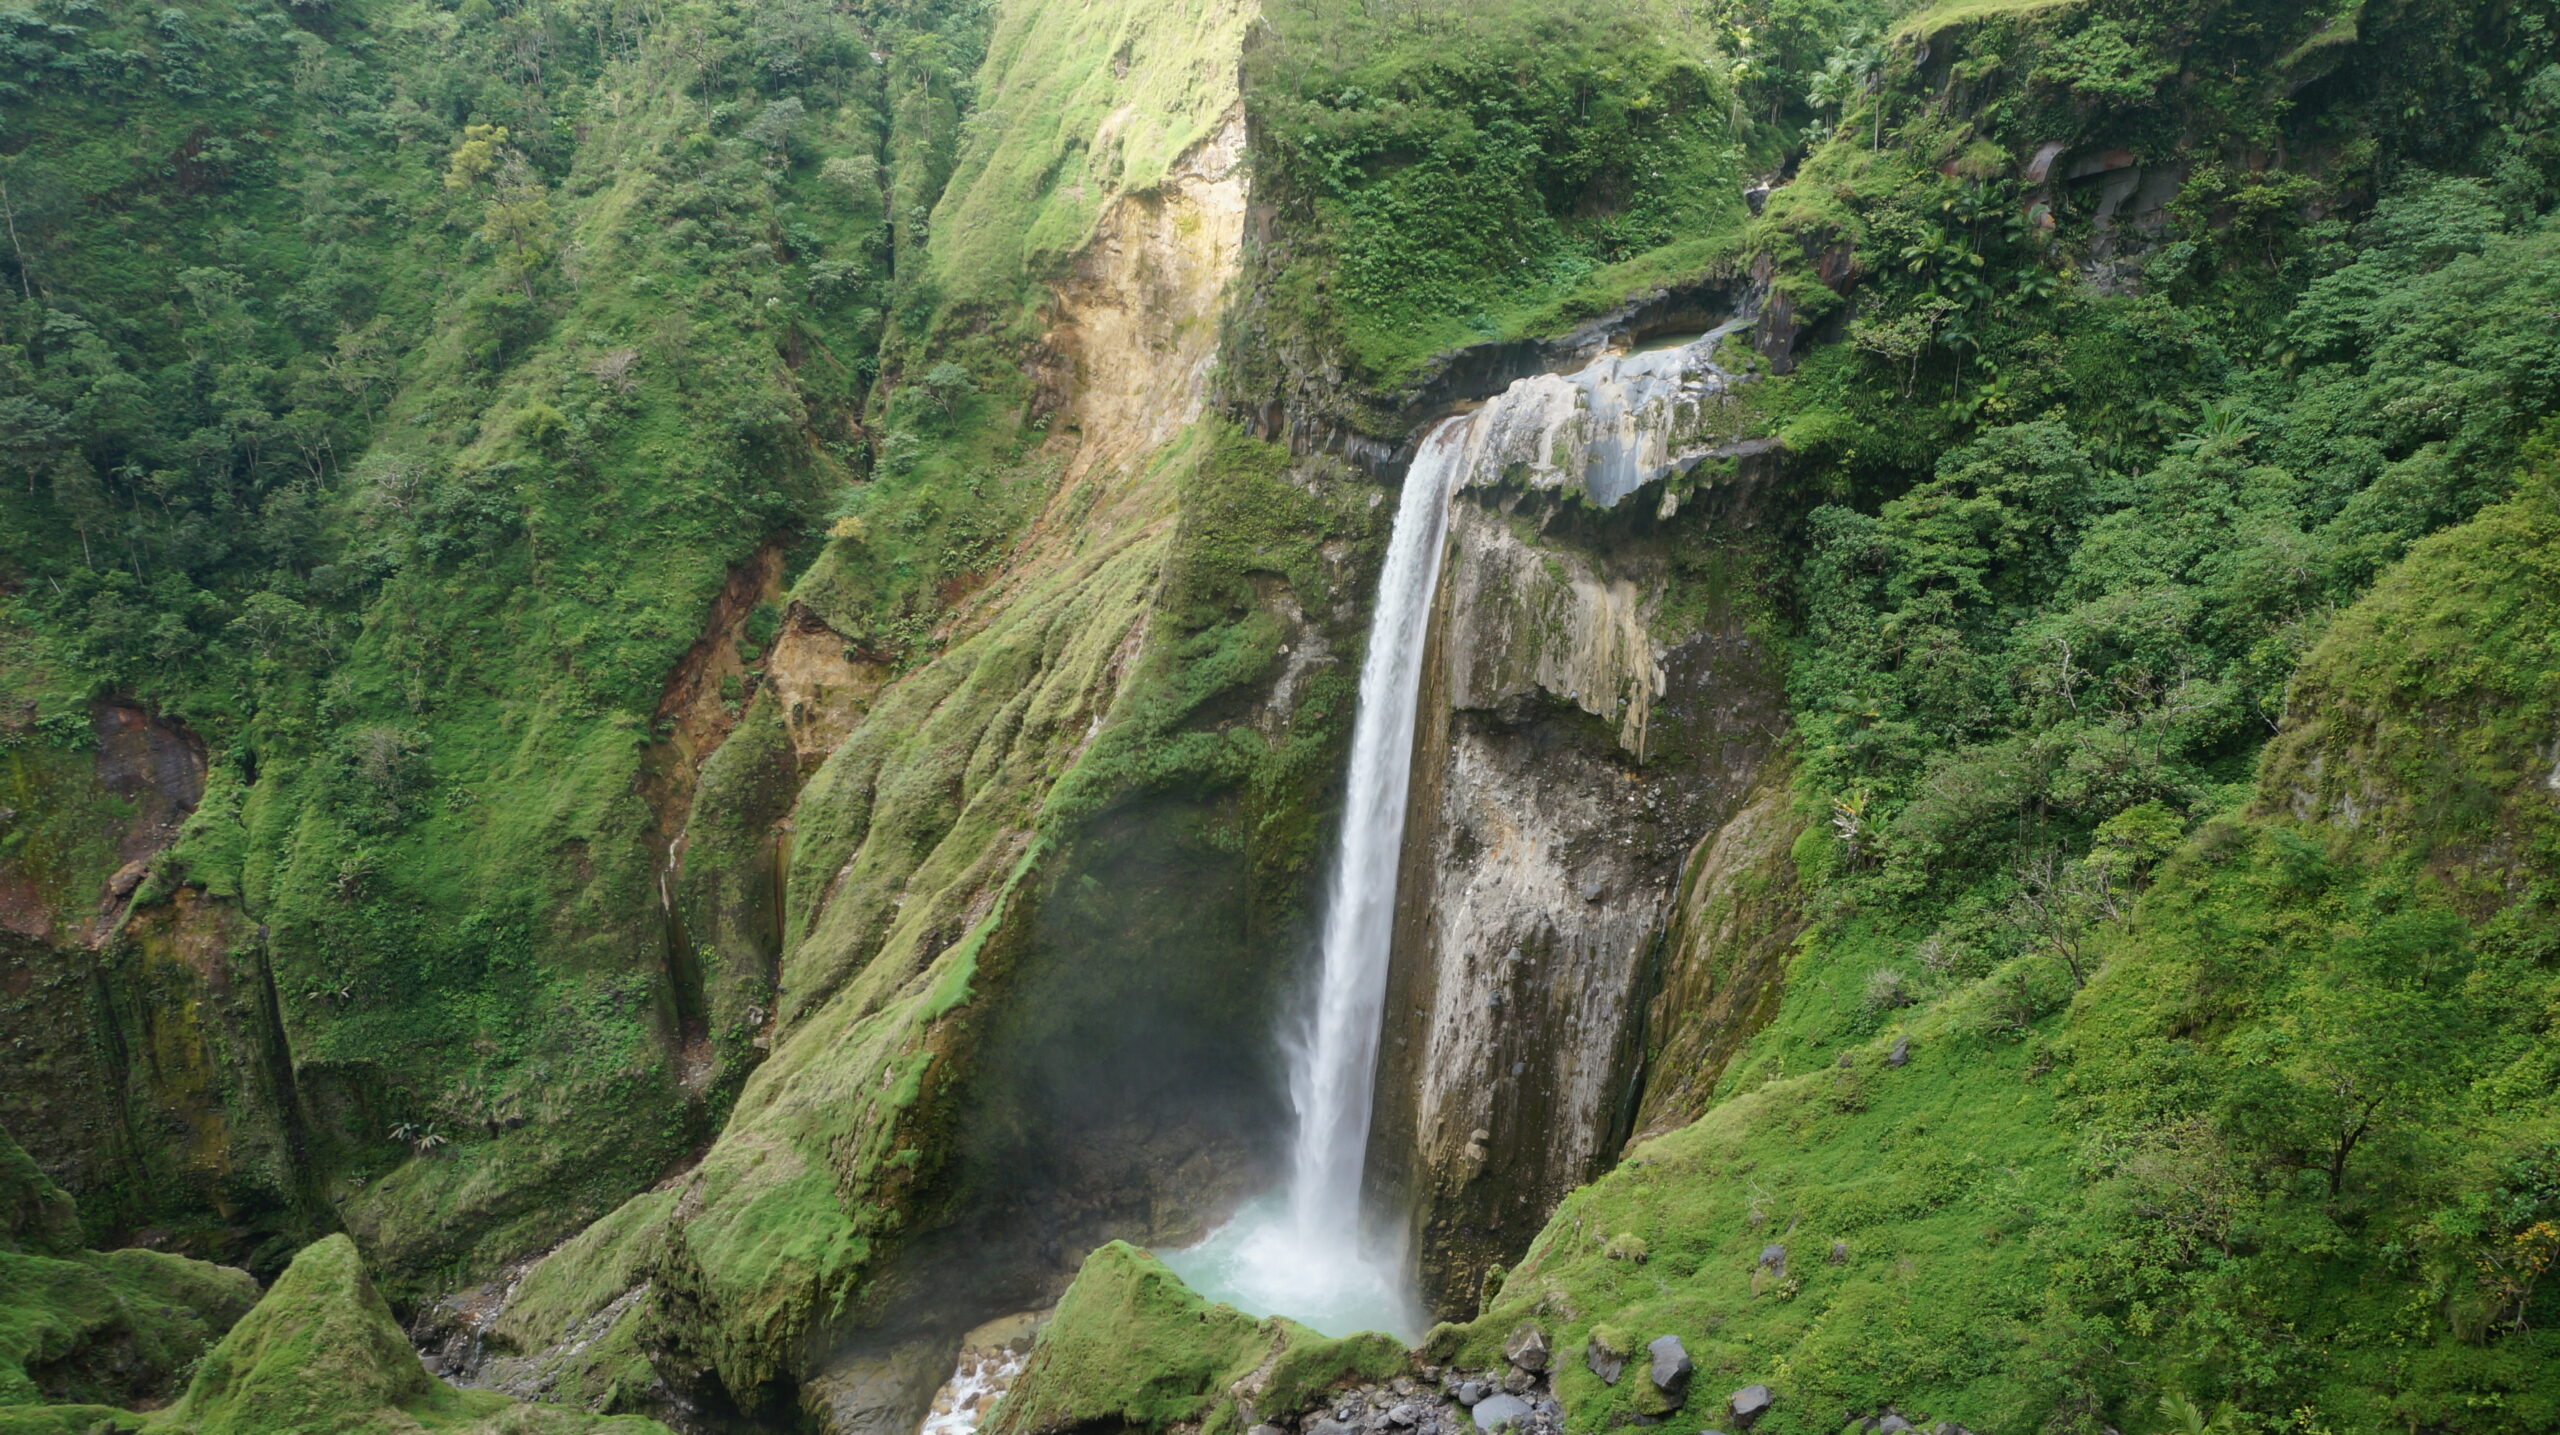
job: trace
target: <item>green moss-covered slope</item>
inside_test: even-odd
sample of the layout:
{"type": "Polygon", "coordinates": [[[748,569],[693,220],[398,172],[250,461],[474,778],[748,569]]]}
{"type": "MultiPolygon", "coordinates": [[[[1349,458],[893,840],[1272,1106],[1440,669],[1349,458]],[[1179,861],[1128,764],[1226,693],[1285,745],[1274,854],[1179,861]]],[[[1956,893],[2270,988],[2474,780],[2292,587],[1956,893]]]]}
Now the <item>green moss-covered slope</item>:
{"type": "Polygon", "coordinates": [[[488,1391],[458,1391],[429,1376],[365,1272],[352,1241],[340,1234],[305,1248],[253,1309],[206,1355],[182,1398],[147,1423],[147,1428],[199,1435],[286,1435],[290,1432],[400,1432],[421,1430],[559,1432],[590,1431],[648,1435],[664,1428],[637,1417],[595,1417],[556,1407],[528,1407],[488,1391]]]}
{"type": "Polygon", "coordinates": [[[0,1429],[47,1428],[41,1407],[103,1407],[163,1403],[180,1388],[190,1367],[257,1299],[256,1283],[246,1273],[152,1250],[83,1251],[77,1206],[4,1130],[0,1130],[0,1208],[7,1220],[0,1232],[0,1429]]]}
{"type": "Polygon", "coordinates": [[[996,1435],[1041,1435],[1086,1428],[1239,1430],[1254,1423],[1257,1409],[1283,1413],[1303,1408],[1339,1381],[1383,1378],[1403,1368],[1405,1353],[1392,1338],[1374,1333],[1334,1339],[1276,1317],[1259,1320],[1202,1299],[1151,1255],[1115,1241],[1092,1252],[1040,1336],[1022,1374],[990,1417],[987,1428],[996,1435]]]}
{"type": "MultiPolygon", "coordinates": [[[[316,1231],[324,1192],[406,1290],[550,1243],[645,1185],[700,1139],[735,1078],[687,1086],[681,1068],[697,973],[674,962],[654,876],[683,811],[659,811],[665,690],[735,568],[824,527],[831,498],[864,469],[861,412],[903,238],[889,212],[929,208],[949,167],[950,93],[983,39],[974,16],[931,5],[839,10],[698,6],[623,15],[577,5],[498,11],[365,1],[341,6],[45,7],[16,16],[0,105],[11,133],[12,280],[1,325],[14,478],[0,504],[10,688],[40,722],[110,692],[184,722],[211,755],[206,797],[139,897],[146,908],[182,886],[209,901],[175,922],[174,945],[222,948],[256,1023],[210,1033],[204,1052],[131,1072],[130,1159],[79,1172],[96,1219],[126,1231],[162,1219],[203,1249],[268,1260],[316,1231]],[[212,1230],[197,1218],[209,1186],[232,1214],[212,1230]],[[184,1141],[161,1136],[168,1107],[182,1108],[184,1141]],[[256,1169],[259,1181],[167,1178],[256,1169]]],[[[67,806],[10,803],[11,876],[85,923],[112,861],[73,872],[29,821],[67,806]]],[[[93,1000],[110,1012],[178,1004],[148,973],[114,968],[93,1000]]],[[[111,1079],[143,1034],[101,1019],[92,1054],[111,1079]]]]}

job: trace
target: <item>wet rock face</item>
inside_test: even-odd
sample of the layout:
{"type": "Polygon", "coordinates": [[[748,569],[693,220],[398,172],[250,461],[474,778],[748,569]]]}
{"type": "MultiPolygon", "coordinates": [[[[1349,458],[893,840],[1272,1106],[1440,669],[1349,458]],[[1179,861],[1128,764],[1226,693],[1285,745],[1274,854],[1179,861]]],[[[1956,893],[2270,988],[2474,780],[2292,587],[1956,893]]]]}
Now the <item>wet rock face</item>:
{"type": "Polygon", "coordinates": [[[1370,1168],[1415,1213],[1425,1297],[1442,1313],[1470,1310],[1485,1270],[1516,1255],[1564,1193],[1602,1170],[1630,1131],[1640,1091],[1646,1007],[1655,985],[1656,954],[1693,848],[1745,806],[1784,721],[1774,668],[1730,606],[1683,605],[1674,545],[1749,539],[1757,500],[1730,493],[1665,523],[1647,494],[1599,518],[1522,490],[1507,514],[1472,491],[1457,501],[1425,683],[1370,1168]]]}

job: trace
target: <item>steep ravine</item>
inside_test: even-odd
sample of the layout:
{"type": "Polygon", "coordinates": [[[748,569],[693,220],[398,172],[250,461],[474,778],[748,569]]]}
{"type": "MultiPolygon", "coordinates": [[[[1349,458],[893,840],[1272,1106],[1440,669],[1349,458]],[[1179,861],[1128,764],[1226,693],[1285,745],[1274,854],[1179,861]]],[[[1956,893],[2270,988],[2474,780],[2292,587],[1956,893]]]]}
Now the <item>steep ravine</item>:
{"type": "MultiPolygon", "coordinates": [[[[744,1079],[727,1126],[694,1166],[439,1321],[460,1378],[556,1399],[648,1409],[699,1429],[785,1425],[902,1435],[917,1425],[963,1331],[988,1317],[1055,1301],[1086,1251],[1110,1239],[1179,1240],[1232,1203],[1281,1123],[1266,1027],[1307,877],[1312,810],[1330,773],[1338,652],[1356,631],[1373,515],[1367,485],[1322,459],[1296,466],[1207,417],[1207,383],[1240,253],[1247,182],[1230,60],[1225,93],[1191,91],[1200,130],[1154,180],[1104,203],[1046,299],[1031,363],[1056,480],[1020,538],[942,623],[939,653],[880,684],[827,625],[833,569],[864,560],[856,539],[822,556],[790,599],[755,699],[701,770],[676,891],[698,952],[710,1042],[744,1079]]],[[[1187,71],[1241,20],[1221,10],[1207,39],[1130,10],[1124,54],[1187,71]]],[[[1040,85],[1047,59],[1035,36],[999,50],[990,84],[1040,85]]]]}

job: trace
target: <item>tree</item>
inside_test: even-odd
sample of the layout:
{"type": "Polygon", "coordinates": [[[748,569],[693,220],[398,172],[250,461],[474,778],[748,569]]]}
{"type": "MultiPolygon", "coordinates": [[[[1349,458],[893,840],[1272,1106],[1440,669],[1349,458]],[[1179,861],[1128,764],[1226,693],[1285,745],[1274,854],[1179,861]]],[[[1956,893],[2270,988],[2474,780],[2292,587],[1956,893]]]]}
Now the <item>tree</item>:
{"type": "Polygon", "coordinates": [[[2420,1120],[2450,1090],[2471,1022],[2462,1002],[2440,997],[2406,973],[2453,935],[2440,923],[2414,918],[2380,922],[2371,934],[2341,942],[2326,961],[2305,964],[2290,984],[2271,993],[2266,1019],[2236,1037],[2230,1051],[2238,1066],[2223,1102],[2224,1121],[2283,1165],[2318,1173],[2332,1199],[2342,1194],[2354,1159],[2380,1136],[2420,1120]]]}
{"type": "Polygon", "coordinates": [[[509,131],[502,125],[466,125],[463,140],[452,152],[443,183],[452,192],[487,190],[478,238],[499,250],[500,276],[529,300],[534,297],[532,274],[549,258],[556,234],[546,188],[523,154],[508,143],[509,131]]]}
{"type": "Polygon", "coordinates": [[[933,365],[917,382],[936,403],[947,420],[952,416],[957,402],[975,392],[976,387],[973,375],[965,366],[955,361],[946,360],[933,365]]]}
{"type": "Polygon", "coordinates": [[[533,299],[532,274],[549,258],[556,234],[546,191],[521,153],[510,151],[500,164],[496,183],[485,210],[479,237],[500,250],[499,266],[502,278],[520,289],[528,300],[533,299]]]}
{"type": "Polygon", "coordinates": [[[508,143],[509,131],[502,125],[474,124],[465,126],[462,142],[451,152],[443,183],[448,190],[461,191],[475,187],[494,172],[508,143]]]}

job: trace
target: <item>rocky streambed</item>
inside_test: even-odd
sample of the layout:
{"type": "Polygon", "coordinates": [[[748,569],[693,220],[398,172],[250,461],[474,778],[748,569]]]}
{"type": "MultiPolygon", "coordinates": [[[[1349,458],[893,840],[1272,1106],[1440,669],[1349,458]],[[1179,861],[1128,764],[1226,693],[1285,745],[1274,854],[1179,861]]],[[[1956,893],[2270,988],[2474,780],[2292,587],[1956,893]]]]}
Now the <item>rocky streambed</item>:
{"type": "MultiPolygon", "coordinates": [[[[1504,1344],[1505,1364],[1485,1369],[1423,1364],[1409,1377],[1341,1389],[1290,1424],[1262,1423],[1250,1435],[1561,1435],[1568,1425],[1565,1406],[1552,1389],[1552,1351],[1543,1329],[1524,1324],[1504,1344]]],[[[1637,1427],[1679,1424],[1703,1435],[1739,1435],[1752,1429],[1778,1402],[1770,1386],[1755,1382],[1715,1397],[1694,1387],[1695,1365],[1678,1335],[1663,1334],[1625,1351],[1595,1338],[1582,1353],[1586,1369],[1610,1386],[1636,1380],[1659,1412],[1622,1414],[1619,1423],[1637,1427]]],[[[1974,1435],[1968,1428],[1946,1419],[1929,1423],[1889,1405],[1874,1411],[1843,1411],[1843,1429],[1870,1435],[1974,1435]]]]}

